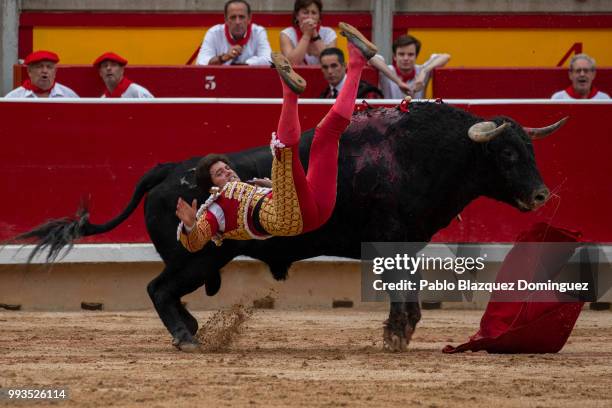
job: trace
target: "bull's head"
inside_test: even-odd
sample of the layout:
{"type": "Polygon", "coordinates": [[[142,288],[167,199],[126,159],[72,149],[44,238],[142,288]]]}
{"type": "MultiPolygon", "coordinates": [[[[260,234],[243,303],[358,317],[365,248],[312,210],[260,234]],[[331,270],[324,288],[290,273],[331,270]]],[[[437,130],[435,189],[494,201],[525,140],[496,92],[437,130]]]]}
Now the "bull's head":
{"type": "Polygon", "coordinates": [[[491,196],[514,206],[523,211],[535,210],[546,202],[550,194],[548,189],[543,182],[537,167],[531,141],[543,138],[551,134],[562,126],[566,122],[567,116],[556,123],[542,128],[530,128],[518,126],[513,122],[499,120],[500,124],[492,121],[479,122],[471,126],[468,131],[469,138],[478,143],[487,143],[486,149],[490,164],[497,170],[492,176],[491,196]]]}

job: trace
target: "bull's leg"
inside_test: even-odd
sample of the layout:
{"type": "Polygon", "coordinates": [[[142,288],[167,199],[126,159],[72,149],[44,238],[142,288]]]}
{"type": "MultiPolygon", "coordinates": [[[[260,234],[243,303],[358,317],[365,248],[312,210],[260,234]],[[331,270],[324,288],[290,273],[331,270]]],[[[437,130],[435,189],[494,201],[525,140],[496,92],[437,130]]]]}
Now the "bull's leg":
{"type": "Polygon", "coordinates": [[[183,321],[191,335],[193,336],[197,333],[199,326],[197,320],[186,308],[180,300],[176,306],[179,312],[182,321],[183,321]]]}
{"type": "Polygon", "coordinates": [[[406,302],[390,302],[390,310],[388,319],[384,323],[384,330],[383,339],[385,348],[393,352],[405,351],[407,347],[408,341],[406,337],[405,331],[408,324],[408,315],[406,311],[406,302]]]}
{"type": "Polygon", "coordinates": [[[174,268],[167,266],[161,274],[150,282],[147,289],[150,297],[160,318],[173,338],[173,344],[182,351],[192,352],[198,350],[198,344],[194,337],[195,332],[197,332],[197,321],[184,307],[181,303],[181,297],[194,291],[205,283],[205,273],[197,259],[182,268],[174,268]]]}
{"type": "Polygon", "coordinates": [[[405,351],[416,329],[416,325],[420,321],[421,317],[420,307],[418,302],[391,302],[390,307],[390,311],[388,320],[384,322],[384,346],[391,351],[396,352],[405,351]]]}
{"type": "MultiPolygon", "coordinates": [[[[207,271],[205,278],[205,291],[208,296],[213,296],[220,290],[221,280],[220,271],[216,270],[214,271],[207,271]]],[[[180,300],[177,305],[181,318],[187,327],[192,336],[195,336],[198,330],[199,326],[197,320],[186,308],[180,300]]]]}
{"type": "MultiPolygon", "coordinates": [[[[416,325],[420,320],[421,316],[418,295],[418,291],[394,291],[388,292],[391,300],[390,306],[389,317],[384,323],[384,346],[391,351],[405,351],[416,329],[416,325]]],[[[401,272],[387,271],[383,275],[383,280],[393,282],[398,282],[402,279],[409,279],[413,282],[420,280],[420,274],[408,276],[401,272]]]]}
{"type": "Polygon", "coordinates": [[[406,305],[407,313],[407,317],[408,321],[404,331],[408,345],[409,341],[410,343],[411,338],[415,331],[417,323],[421,320],[421,311],[419,302],[407,302],[406,305]]]}
{"type": "Polygon", "coordinates": [[[197,331],[197,321],[184,307],[180,301],[182,297],[194,291],[203,285],[207,285],[207,294],[212,296],[218,291],[221,281],[219,270],[224,266],[240,252],[240,247],[238,241],[226,241],[221,247],[217,248],[210,245],[196,254],[191,255],[183,264],[169,263],[161,274],[150,282],[148,286],[148,293],[160,318],[172,336],[174,345],[182,351],[192,352],[199,349],[199,345],[194,336],[197,331]]]}

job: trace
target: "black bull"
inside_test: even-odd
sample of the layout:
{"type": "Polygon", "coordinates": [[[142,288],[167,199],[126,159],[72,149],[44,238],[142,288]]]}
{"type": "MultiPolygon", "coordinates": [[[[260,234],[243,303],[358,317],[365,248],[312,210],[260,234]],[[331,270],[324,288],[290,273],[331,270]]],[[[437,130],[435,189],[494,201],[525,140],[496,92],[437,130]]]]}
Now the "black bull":
{"type": "MultiPolygon", "coordinates": [[[[506,203],[523,211],[535,209],[546,201],[548,193],[536,166],[531,140],[544,136],[557,129],[564,121],[542,129],[524,128],[509,118],[495,118],[488,122],[462,110],[444,104],[411,103],[407,113],[395,108],[370,109],[355,114],[340,143],[337,203],[331,219],[318,230],[295,237],[277,237],[263,241],[226,241],[218,248],[211,243],[198,253],[188,253],[176,240],[177,219],[175,212],[178,196],[190,201],[196,197],[200,203],[208,196],[195,185],[194,170],[199,157],[176,163],[160,164],[144,175],[137,184],[133,197],[122,213],[104,225],[89,224],[87,211],[82,209],[73,220],[52,220],[17,238],[35,239],[38,245],[31,254],[48,249],[47,261],[53,261],[62,248],[80,237],[107,232],[126,220],[146,193],[145,212],[146,225],[153,244],[165,263],[163,272],[149,283],[148,292],[161,319],[180,349],[191,350],[197,347],[194,338],[199,324],[181,303],[181,297],[205,285],[207,294],[214,295],[221,285],[220,269],[238,255],[246,255],[266,262],[276,280],[285,279],[292,262],[321,255],[360,258],[360,242],[375,241],[427,242],[439,230],[445,227],[470,202],[480,196],[486,196],[506,203]]],[[[414,302],[392,302],[384,333],[385,343],[394,350],[404,350],[421,316],[419,305],[414,302]]],[[[228,155],[242,180],[270,175],[271,157],[269,148],[263,147],[228,155]]],[[[313,131],[303,134],[299,157],[306,168],[313,131]]]]}

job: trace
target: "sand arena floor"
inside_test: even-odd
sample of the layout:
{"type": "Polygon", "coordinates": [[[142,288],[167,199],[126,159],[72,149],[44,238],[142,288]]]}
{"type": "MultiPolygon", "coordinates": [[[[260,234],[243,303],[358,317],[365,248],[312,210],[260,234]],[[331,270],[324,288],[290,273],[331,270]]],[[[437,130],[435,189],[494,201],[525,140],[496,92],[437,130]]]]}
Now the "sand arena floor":
{"type": "MultiPolygon", "coordinates": [[[[72,313],[0,312],[0,369],[1,386],[68,387],[71,399],[56,404],[0,401],[0,406],[67,406],[90,407],[122,406],[175,407],[258,406],[408,406],[439,407],[456,406],[485,407],[528,406],[539,407],[560,406],[569,407],[612,406],[612,312],[584,311],[566,347],[557,355],[490,355],[484,352],[453,355],[444,355],[440,351],[445,344],[462,342],[477,329],[481,311],[446,310],[426,311],[408,353],[394,354],[381,351],[381,325],[386,313],[338,309],[309,311],[257,310],[248,321],[244,332],[226,352],[187,354],[178,352],[171,346],[169,336],[154,312],[78,312],[72,313]]],[[[195,315],[203,323],[213,312],[200,312],[195,315]]]]}

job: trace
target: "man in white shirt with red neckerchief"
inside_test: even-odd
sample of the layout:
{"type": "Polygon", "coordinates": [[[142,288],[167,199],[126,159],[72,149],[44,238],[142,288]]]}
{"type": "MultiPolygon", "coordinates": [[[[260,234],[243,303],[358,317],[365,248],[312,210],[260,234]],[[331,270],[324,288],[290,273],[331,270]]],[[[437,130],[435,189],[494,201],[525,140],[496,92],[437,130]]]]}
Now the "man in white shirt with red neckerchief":
{"type": "Polygon", "coordinates": [[[56,65],[59,61],[59,57],[55,52],[40,50],[30,54],[25,58],[24,63],[26,65],[29,78],[19,87],[7,94],[5,98],[56,98],[69,97],[78,98],[78,95],[71,89],[55,81],[56,74],[57,70],[56,65]]]}
{"type": "MultiPolygon", "coordinates": [[[[392,46],[393,56],[393,64],[388,66],[393,71],[401,78],[404,83],[407,83],[410,90],[407,94],[415,99],[420,99],[424,98],[424,94],[432,72],[434,68],[445,66],[450,59],[450,54],[432,54],[428,60],[422,65],[416,64],[416,60],[419,54],[421,47],[420,41],[411,35],[402,35],[395,40],[392,46]]],[[[402,99],[407,95],[398,86],[397,84],[385,76],[380,76],[379,81],[379,87],[382,91],[386,99],[402,99]]],[[[375,56],[381,58],[381,56],[375,56]]]]}
{"type": "Polygon", "coordinates": [[[596,74],[595,60],[586,54],[581,53],[576,55],[570,60],[569,69],[569,78],[572,83],[569,87],[564,90],[559,91],[552,95],[551,99],[610,99],[610,96],[606,93],[598,90],[593,84],[596,74]]]}
{"type": "Polygon", "coordinates": [[[94,62],[93,66],[98,69],[99,74],[105,85],[105,91],[101,98],[153,98],[154,96],[144,87],[129,80],[124,74],[125,67],[129,61],[113,52],[106,52],[98,57],[94,62]]]}
{"type": "Polygon", "coordinates": [[[225,5],[224,9],[225,23],[213,26],[207,31],[196,60],[196,65],[271,65],[270,59],[271,49],[265,28],[251,22],[251,12],[250,5],[244,0],[230,0],[225,5]]]}

